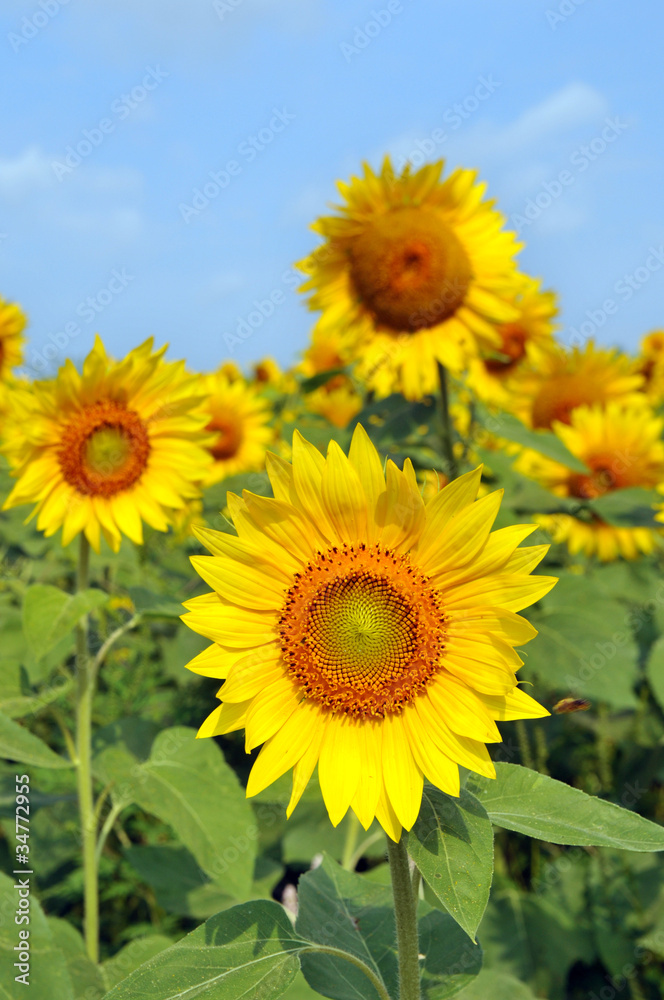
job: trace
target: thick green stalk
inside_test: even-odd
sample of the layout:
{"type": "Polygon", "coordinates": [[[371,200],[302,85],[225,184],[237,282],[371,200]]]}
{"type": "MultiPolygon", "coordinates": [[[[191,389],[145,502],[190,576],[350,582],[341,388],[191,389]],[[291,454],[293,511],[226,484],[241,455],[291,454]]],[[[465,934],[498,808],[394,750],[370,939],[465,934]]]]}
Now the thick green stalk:
{"type": "MultiPolygon", "coordinates": [[[[99,959],[99,911],[96,854],[96,828],[91,763],[91,728],[92,706],[95,688],[96,672],[88,651],[88,622],[87,615],[76,627],[76,670],[77,682],[76,705],[76,736],[78,796],[81,831],[84,886],[84,935],[88,957],[96,964],[99,959]]],[[[89,544],[84,534],[81,534],[77,577],[77,591],[87,590],[89,579],[89,544]]]]}
{"type": "Polygon", "coordinates": [[[449,396],[447,372],[444,366],[439,362],[437,363],[440,389],[440,409],[442,450],[446,465],[446,473],[448,481],[456,480],[458,473],[458,469],[453,444],[453,429],[449,406],[449,396]]]}
{"type": "Polygon", "coordinates": [[[387,850],[390,869],[394,902],[399,966],[399,1000],[421,1000],[419,960],[419,946],[416,911],[417,905],[406,846],[402,835],[400,840],[397,844],[387,837],[387,850]]]}

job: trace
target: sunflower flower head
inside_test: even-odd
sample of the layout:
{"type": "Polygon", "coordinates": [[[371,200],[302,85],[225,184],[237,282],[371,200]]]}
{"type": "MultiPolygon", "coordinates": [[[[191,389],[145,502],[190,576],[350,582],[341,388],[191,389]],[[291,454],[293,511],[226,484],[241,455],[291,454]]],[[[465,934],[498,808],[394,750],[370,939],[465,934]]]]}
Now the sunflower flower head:
{"type": "Polygon", "coordinates": [[[511,406],[511,387],[537,348],[544,352],[555,349],[553,334],[557,306],[555,293],[551,291],[541,291],[541,281],[522,275],[520,286],[514,295],[514,305],[520,315],[514,320],[496,327],[501,342],[491,349],[483,351],[481,357],[471,359],[466,383],[480,399],[505,409],[511,406]]]}
{"type": "MultiPolygon", "coordinates": [[[[588,472],[577,472],[532,451],[523,452],[514,467],[540,482],[558,496],[577,499],[582,504],[621,489],[637,487],[653,489],[664,481],[664,444],[661,439],[664,420],[656,416],[642,401],[628,402],[617,400],[606,404],[578,407],[571,412],[569,425],[554,422],[553,428],[571,453],[584,462],[588,472]]],[[[597,557],[602,561],[612,561],[619,557],[630,559],[652,552],[656,545],[659,532],[648,527],[620,527],[609,524],[594,515],[590,520],[563,513],[539,516],[538,521],[552,534],[554,541],[566,544],[572,554],[581,553],[597,557]]]]}
{"type": "Polygon", "coordinates": [[[323,312],[319,323],[323,331],[342,331],[353,357],[357,359],[359,377],[381,396],[397,390],[414,400],[435,389],[437,361],[461,371],[469,354],[476,354],[479,345],[501,347],[495,326],[519,318],[512,302],[515,267],[514,256],[519,248],[514,234],[503,230],[503,218],[484,197],[485,185],[477,183],[475,171],[458,169],[442,182],[443,161],[425,166],[412,174],[409,166],[397,177],[387,156],[379,174],[364,164],[364,176],[338,185],[343,201],[336,215],[320,218],[312,227],[326,242],[298,265],[308,276],[301,289],[309,294],[309,308],[323,312]]]}
{"type": "Polygon", "coordinates": [[[336,427],[345,428],[363,407],[363,397],[358,387],[357,380],[341,370],[347,367],[349,359],[345,356],[343,339],[339,331],[325,330],[316,325],[312,332],[311,341],[303,356],[297,370],[308,378],[330,372],[327,382],[305,395],[306,406],[309,411],[321,415],[336,427]]]}
{"type": "Polygon", "coordinates": [[[533,347],[528,365],[511,384],[512,403],[510,408],[530,427],[550,430],[555,420],[569,425],[573,410],[580,406],[606,403],[611,400],[632,398],[639,399],[644,377],[635,371],[633,359],[615,349],[597,347],[590,339],[583,348],[575,347],[570,351],[558,344],[553,348],[533,347]]]}
{"type": "Polygon", "coordinates": [[[362,426],[357,425],[348,456],[332,441],[326,457],[295,432],[292,465],[270,454],[267,465],[275,497],[228,495],[237,537],[203,528],[196,534],[212,555],[192,557],[193,565],[212,591],[187,603],[186,623],[213,643],[187,666],[197,673],[226,679],[218,694],[221,703],[202,725],[198,736],[215,736],[244,728],[247,752],[263,744],[249,778],[246,794],[254,796],[292,768],[293,790],[287,812],[290,816],[316,767],[324,801],[335,826],[351,807],[366,829],[375,817],[394,840],[413,825],[420,807],[424,777],[453,796],[459,794],[459,764],[490,777],[496,774],[485,744],[501,740],[495,721],[549,714],[517,686],[516,672],[522,662],[514,648],[533,638],[536,630],[516,612],[543,596],[555,583],[554,578],[529,575],[545,554],[546,546],[519,547],[535,525],[519,525],[490,532],[502,498],[499,491],[476,501],[480,469],[461,477],[424,503],[411,463],[384,465],[362,426]]]}
{"type": "Polygon", "coordinates": [[[205,421],[199,377],[186,373],[183,362],[166,362],[163,357],[166,347],[154,353],[151,338],[119,362],[110,359],[99,336],[79,373],[69,360],[52,380],[20,384],[10,390],[5,449],[17,481],[5,504],[4,509],[27,503],[36,503],[37,527],[50,537],[61,527],[63,546],[82,531],[97,552],[102,534],[112,549],[118,551],[123,533],[138,545],[143,543],[143,521],[159,531],[167,531],[174,511],[183,508],[187,501],[199,495],[199,482],[205,477],[210,461],[206,448],[205,421]]]}
{"type": "Polygon", "coordinates": [[[207,429],[213,436],[209,447],[214,463],[206,479],[206,485],[218,482],[234,474],[261,470],[264,464],[267,445],[274,439],[274,432],[270,426],[271,412],[270,406],[257,388],[249,384],[241,377],[232,380],[221,370],[206,377],[205,386],[207,393],[206,405],[208,416],[207,429]]]}
{"type": "Polygon", "coordinates": [[[664,399],[664,330],[656,330],[642,338],[640,353],[637,363],[637,370],[643,377],[644,383],[643,388],[653,405],[660,405],[664,399]]]}
{"type": "Polygon", "coordinates": [[[4,383],[8,378],[12,370],[21,364],[23,357],[23,332],[27,323],[27,318],[18,304],[8,302],[0,297],[0,383],[4,383]]]}

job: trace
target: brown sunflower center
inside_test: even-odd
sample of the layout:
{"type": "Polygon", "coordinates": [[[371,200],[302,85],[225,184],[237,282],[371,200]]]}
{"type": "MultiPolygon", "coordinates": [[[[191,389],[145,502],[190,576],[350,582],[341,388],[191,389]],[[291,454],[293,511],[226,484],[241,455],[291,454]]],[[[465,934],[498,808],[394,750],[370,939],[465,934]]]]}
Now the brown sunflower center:
{"type": "Polygon", "coordinates": [[[81,409],[64,429],[58,459],[65,480],[81,494],[90,495],[111,496],[133,485],[140,477],[145,469],[150,451],[150,444],[146,427],[138,414],[113,400],[104,400],[81,409]]]}
{"type": "Polygon", "coordinates": [[[553,377],[544,382],[533,402],[532,411],[532,420],[534,428],[551,428],[553,421],[558,421],[570,425],[572,411],[579,406],[603,401],[605,395],[601,387],[596,387],[587,376],[572,374],[572,375],[553,377]]]}
{"type": "Polygon", "coordinates": [[[437,594],[425,576],[413,568],[407,556],[396,556],[375,546],[344,546],[316,556],[289,591],[279,626],[283,653],[290,674],[306,696],[335,712],[361,717],[380,717],[399,711],[425,688],[428,681],[438,671],[444,647],[444,617],[437,594]]]}
{"type": "Polygon", "coordinates": [[[239,450],[244,438],[243,429],[240,421],[231,414],[218,414],[213,417],[206,427],[207,431],[216,432],[218,436],[215,442],[209,449],[216,461],[223,461],[234,457],[239,450]]]}
{"type": "Polygon", "coordinates": [[[527,337],[526,331],[518,324],[506,324],[498,330],[501,340],[501,346],[497,349],[502,358],[489,358],[485,360],[485,367],[492,374],[499,376],[509,374],[524,356],[527,337]]]}
{"type": "Polygon", "coordinates": [[[349,251],[351,277],[356,290],[363,303],[380,323],[396,331],[413,331],[440,323],[454,314],[464,301],[472,275],[470,261],[460,241],[436,209],[428,207],[407,207],[390,211],[373,219],[353,241],[349,251]]]}
{"type": "Polygon", "coordinates": [[[610,491],[630,485],[628,478],[622,474],[623,462],[617,460],[616,456],[606,455],[597,455],[584,460],[591,470],[590,474],[576,473],[570,474],[568,481],[569,495],[581,499],[592,500],[610,491]]]}

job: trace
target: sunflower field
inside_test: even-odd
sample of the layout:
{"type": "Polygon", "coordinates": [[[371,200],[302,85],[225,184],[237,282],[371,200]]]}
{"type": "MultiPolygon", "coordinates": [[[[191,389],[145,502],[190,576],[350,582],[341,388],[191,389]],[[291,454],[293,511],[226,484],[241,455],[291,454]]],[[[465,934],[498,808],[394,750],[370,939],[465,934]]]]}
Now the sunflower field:
{"type": "Polygon", "coordinates": [[[224,357],[206,374],[165,356],[166,346],[147,340],[121,358],[112,357],[101,335],[80,365],[67,358],[52,379],[29,380],[20,371],[29,304],[0,299],[1,621],[0,745],[2,750],[1,996],[49,1000],[271,1000],[447,1000],[655,1000],[664,994],[664,439],[664,331],[644,332],[639,356],[559,335],[557,293],[516,263],[521,245],[474,171],[437,162],[397,172],[388,157],[339,185],[339,205],[314,223],[311,254],[296,265],[312,331],[295,364],[285,370],[267,356],[245,371],[224,357]]]}

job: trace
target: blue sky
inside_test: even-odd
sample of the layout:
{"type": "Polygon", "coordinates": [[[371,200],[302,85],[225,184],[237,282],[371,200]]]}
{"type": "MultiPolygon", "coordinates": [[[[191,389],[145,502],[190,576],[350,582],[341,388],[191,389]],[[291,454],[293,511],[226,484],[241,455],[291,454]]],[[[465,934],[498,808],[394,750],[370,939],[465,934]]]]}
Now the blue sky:
{"type": "Polygon", "coordinates": [[[587,335],[632,349],[646,331],[664,324],[664,203],[661,196],[663,127],[660,68],[664,9],[654,0],[630,7],[621,0],[374,0],[94,0],[4,0],[0,16],[3,111],[0,156],[0,295],[22,302],[30,317],[28,359],[31,375],[87,353],[97,330],[118,357],[150,334],[199,370],[211,370],[226,356],[244,365],[268,353],[289,364],[305,346],[312,319],[295,288],[292,264],[317,244],[308,224],[335,199],[335,181],[357,171],[363,158],[377,165],[385,152],[417,163],[425,156],[476,168],[526,244],[520,265],[560,293],[564,341],[587,335]],[[234,330],[253,313],[254,334],[238,345],[234,330]]]}

